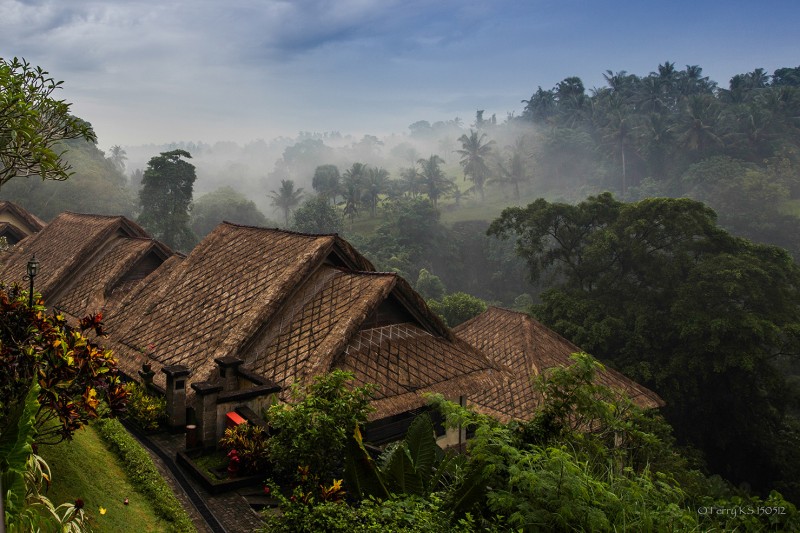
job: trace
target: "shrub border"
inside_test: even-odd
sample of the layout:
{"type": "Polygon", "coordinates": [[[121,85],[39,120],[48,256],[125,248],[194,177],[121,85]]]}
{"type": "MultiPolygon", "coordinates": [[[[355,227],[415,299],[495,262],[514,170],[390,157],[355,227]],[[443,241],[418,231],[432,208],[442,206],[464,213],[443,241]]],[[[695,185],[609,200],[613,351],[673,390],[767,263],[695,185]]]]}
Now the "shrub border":
{"type": "Polygon", "coordinates": [[[145,496],[149,499],[157,515],[171,524],[174,531],[183,532],[196,532],[194,525],[188,515],[158,471],[150,456],[116,419],[99,419],[94,425],[107,444],[110,450],[118,456],[122,463],[123,468],[133,484],[145,496]]]}

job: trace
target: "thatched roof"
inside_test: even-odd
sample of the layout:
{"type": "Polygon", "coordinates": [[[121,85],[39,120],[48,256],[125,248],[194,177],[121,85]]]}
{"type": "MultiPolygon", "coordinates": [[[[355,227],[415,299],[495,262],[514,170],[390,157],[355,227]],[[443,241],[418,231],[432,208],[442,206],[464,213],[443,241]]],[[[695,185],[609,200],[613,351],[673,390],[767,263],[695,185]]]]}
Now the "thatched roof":
{"type": "Polygon", "coordinates": [[[207,380],[213,368],[215,358],[239,355],[244,345],[252,342],[255,334],[286,302],[299,287],[323,262],[354,268],[372,268],[370,263],[356,252],[350,245],[335,235],[311,235],[232,224],[222,223],[195,247],[185,259],[149,284],[134,298],[127,298],[118,312],[108,320],[107,325],[122,360],[125,356],[145,352],[158,372],[161,366],[183,364],[193,372],[189,382],[207,380]]]}
{"type": "Polygon", "coordinates": [[[170,272],[147,282],[135,297],[128,297],[107,323],[122,369],[133,377],[146,357],[153,366],[158,380],[162,366],[181,364],[191,369],[189,384],[215,378],[215,358],[236,357],[243,359],[245,368],[285,387],[298,380],[305,381],[339,367],[354,371],[358,384],[373,383],[379,385],[377,417],[395,414],[397,405],[416,407],[426,402],[417,392],[430,389],[454,395],[465,387],[492,382],[493,365],[480,353],[454,337],[404,280],[395,274],[374,272],[372,265],[337,235],[314,235],[222,223],[181,262],[172,265],[170,272]],[[389,400],[411,393],[401,401],[389,400]],[[407,378],[396,381],[404,371],[407,378]]]}
{"type": "Polygon", "coordinates": [[[74,317],[80,318],[90,313],[101,312],[106,316],[110,315],[123,297],[173,254],[171,250],[159,242],[152,239],[136,238],[124,238],[115,240],[104,255],[95,263],[81,270],[64,297],[57,302],[57,307],[74,317]]]}
{"type": "MultiPolygon", "coordinates": [[[[486,354],[489,358],[506,369],[508,373],[500,386],[485,389],[470,397],[478,409],[504,420],[513,419],[531,419],[541,400],[530,385],[532,377],[540,375],[549,368],[570,366],[573,362],[570,355],[583,350],[526,314],[491,306],[486,312],[454,328],[455,334],[486,354]]],[[[625,393],[639,406],[645,408],[661,407],[665,403],[656,393],[638,384],[613,369],[607,367],[595,377],[599,383],[625,393]]]]}
{"type": "Polygon", "coordinates": [[[38,233],[32,235],[15,245],[8,259],[0,272],[0,279],[6,283],[22,283],[26,272],[27,263],[34,254],[41,265],[35,281],[35,289],[43,294],[50,305],[58,305],[59,301],[80,278],[108,253],[109,248],[116,245],[116,240],[122,238],[147,238],[146,232],[137,224],[122,216],[106,216],[71,213],[67,212],[60,215],[38,233]]]}
{"type": "Polygon", "coordinates": [[[297,380],[304,381],[337,368],[352,371],[357,385],[377,384],[374,418],[381,418],[424,405],[423,392],[440,392],[452,397],[463,393],[464,384],[473,387],[494,384],[494,366],[484,356],[462,341],[454,339],[438,318],[425,305],[410,307],[407,302],[418,303],[416,294],[401,277],[390,273],[354,272],[323,265],[266,326],[258,341],[245,351],[246,366],[285,387],[297,380]]]}

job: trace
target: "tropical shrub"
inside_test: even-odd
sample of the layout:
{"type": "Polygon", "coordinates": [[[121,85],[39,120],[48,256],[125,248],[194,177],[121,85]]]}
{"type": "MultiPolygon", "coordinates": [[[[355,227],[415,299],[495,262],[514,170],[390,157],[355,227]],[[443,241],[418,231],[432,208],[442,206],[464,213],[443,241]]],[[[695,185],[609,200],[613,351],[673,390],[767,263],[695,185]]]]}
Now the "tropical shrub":
{"type": "Polygon", "coordinates": [[[267,445],[268,433],[266,429],[260,426],[246,423],[226,429],[223,437],[220,441],[220,445],[229,453],[235,450],[240,462],[240,467],[245,473],[252,474],[263,472],[267,469],[269,462],[269,457],[267,453],[267,445]]]}
{"type": "Polygon", "coordinates": [[[303,533],[332,532],[355,533],[409,532],[422,533],[464,533],[478,530],[470,517],[465,517],[451,524],[448,519],[448,514],[441,511],[443,503],[440,497],[433,496],[426,498],[405,495],[383,500],[370,498],[352,506],[344,502],[332,502],[328,501],[308,504],[296,498],[292,499],[279,496],[281,503],[281,514],[265,513],[265,527],[260,531],[274,533],[303,533]]]}
{"type": "Polygon", "coordinates": [[[316,377],[312,383],[305,387],[295,383],[291,391],[292,400],[288,403],[274,405],[267,410],[266,417],[273,434],[266,442],[266,452],[276,473],[285,477],[292,475],[298,466],[306,467],[320,479],[342,478],[344,449],[355,428],[366,421],[371,408],[370,403],[372,386],[349,388],[348,383],[352,378],[352,373],[336,370],[328,374],[316,377]]]}
{"type": "Polygon", "coordinates": [[[2,518],[8,532],[22,532],[46,530],[70,532],[78,532],[87,530],[87,525],[80,505],[63,504],[56,508],[52,503],[40,490],[45,482],[49,485],[51,476],[49,468],[43,459],[33,453],[36,413],[39,406],[37,399],[40,391],[38,384],[32,382],[23,401],[12,407],[3,425],[3,429],[0,433],[0,484],[4,515],[2,518]]]}
{"type": "Polygon", "coordinates": [[[146,431],[153,431],[158,430],[166,419],[166,400],[163,396],[152,394],[143,386],[135,382],[130,382],[124,385],[128,398],[126,413],[127,418],[146,431]]]}
{"type": "Polygon", "coordinates": [[[0,286],[0,432],[11,410],[24,399],[35,376],[39,386],[36,426],[38,443],[54,443],[70,438],[73,433],[91,420],[101,416],[120,414],[125,408],[126,394],[119,377],[115,361],[110,351],[104,350],[84,335],[89,329],[99,336],[104,335],[101,315],[89,316],[81,320],[77,328],[67,324],[65,317],[59,313],[47,317],[41,300],[36,300],[33,307],[29,307],[27,295],[16,286],[9,288],[0,286]]]}

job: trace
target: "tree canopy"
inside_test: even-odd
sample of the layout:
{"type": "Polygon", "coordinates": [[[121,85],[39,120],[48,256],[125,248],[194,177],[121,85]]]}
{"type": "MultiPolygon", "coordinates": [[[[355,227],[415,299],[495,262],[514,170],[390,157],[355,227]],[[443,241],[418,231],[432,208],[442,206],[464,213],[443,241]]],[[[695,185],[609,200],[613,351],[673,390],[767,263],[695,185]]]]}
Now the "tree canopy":
{"type": "Polygon", "coordinates": [[[154,237],[161,240],[169,246],[185,252],[194,245],[196,238],[189,226],[189,211],[192,200],[194,183],[196,179],[195,167],[184,160],[192,157],[186,150],[172,150],[151,158],[144,173],[139,198],[142,210],[138,220],[154,237]]]}
{"type": "Polygon", "coordinates": [[[796,494],[800,463],[785,460],[787,448],[799,441],[795,421],[789,415],[795,400],[780,369],[800,355],[800,268],[784,250],[734,237],[717,226],[714,211],[690,199],[650,199],[624,204],[607,193],[573,205],[538,200],[525,208],[508,208],[490,227],[489,234],[516,237],[518,253],[527,260],[532,278],[547,277],[551,284],[534,311],[544,322],[595,355],[609,361],[622,371],[657,391],[667,402],[666,412],[680,438],[701,448],[713,469],[738,482],[747,481],[760,488],[777,485],[796,494]]]}
{"type": "Polygon", "coordinates": [[[201,196],[192,206],[191,215],[191,226],[196,236],[201,239],[213,230],[217,225],[223,221],[246,225],[261,226],[269,226],[269,221],[253,202],[240,193],[229,187],[222,187],[214,191],[201,196]]]}

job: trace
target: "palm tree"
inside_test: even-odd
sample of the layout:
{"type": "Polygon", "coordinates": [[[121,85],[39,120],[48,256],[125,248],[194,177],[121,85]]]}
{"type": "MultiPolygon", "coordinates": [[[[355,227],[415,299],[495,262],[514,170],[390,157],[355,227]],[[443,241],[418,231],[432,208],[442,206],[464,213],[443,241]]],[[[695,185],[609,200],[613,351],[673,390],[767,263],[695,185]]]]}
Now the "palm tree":
{"type": "Polygon", "coordinates": [[[386,192],[389,172],[382,168],[368,168],[366,174],[366,178],[364,182],[364,189],[361,198],[365,199],[370,209],[371,216],[374,217],[376,214],[377,202],[380,195],[386,192]]]}
{"type": "Polygon", "coordinates": [[[401,170],[400,173],[401,180],[400,181],[405,192],[409,194],[413,199],[419,194],[420,180],[419,172],[416,167],[409,167],[401,170]]]}
{"type": "Polygon", "coordinates": [[[532,157],[526,152],[524,136],[517,139],[513,146],[507,146],[508,160],[507,164],[498,161],[498,166],[502,175],[501,181],[505,183],[513,185],[516,200],[520,200],[520,191],[519,187],[520,183],[527,182],[530,178],[526,162],[532,157]]]}
{"type": "Polygon", "coordinates": [[[634,139],[634,118],[629,107],[622,98],[615,94],[611,94],[606,100],[605,119],[602,129],[603,141],[609,144],[619,158],[621,166],[621,193],[625,194],[628,186],[627,171],[627,158],[634,139]]]}
{"type": "Polygon", "coordinates": [[[351,224],[353,219],[357,214],[361,200],[363,183],[367,174],[367,168],[366,164],[355,162],[352,167],[344,172],[343,177],[343,187],[341,193],[345,200],[344,214],[349,217],[351,224]]]}
{"type": "Polygon", "coordinates": [[[460,162],[464,170],[465,180],[468,178],[473,182],[474,186],[481,196],[481,201],[485,200],[484,186],[490,174],[486,161],[491,152],[494,141],[483,142],[486,137],[485,132],[479,135],[476,131],[470,130],[470,135],[463,134],[458,140],[462,145],[462,149],[457,151],[462,156],[460,162]]]}
{"type": "Polygon", "coordinates": [[[428,195],[434,207],[437,207],[438,199],[442,196],[447,194],[455,188],[453,182],[447,178],[439,166],[444,163],[443,159],[437,155],[432,155],[427,159],[422,158],[417,161],[420,167],[419,177],[423,188],[428,195]]]}
{"type": "Polygon", "coordinates": [[[289,217],[293,209],[300,204],[303,194],[303,188],[296,189],[293,180],[281,180],[281,188],[277,191],[271,191],[269,196],[272,200],[272,205],[277,208],[283,211],[285,224],[288,228],[289,222],[289,217]]]}
{"type": "Polygon", "coordinates": [[[688,98],[684,112],[677,126],[678,142],[691,152],[697,153],[697,159],[702,158],[705,152],[714,147],[721,147],[725,144],[716,132],[720,114],[717,103],[714,97],[705,95],[696,95],[688,98]]]}
{"type": "Polygon", "coordinates": [[[108,158],[114,166],[116,168],[121,172],[124,172],[125,168],[125,162],[128,158],[127,159],[126,151],[118,145],[113,145],[110,150],[110,154],[108,158]]]}

